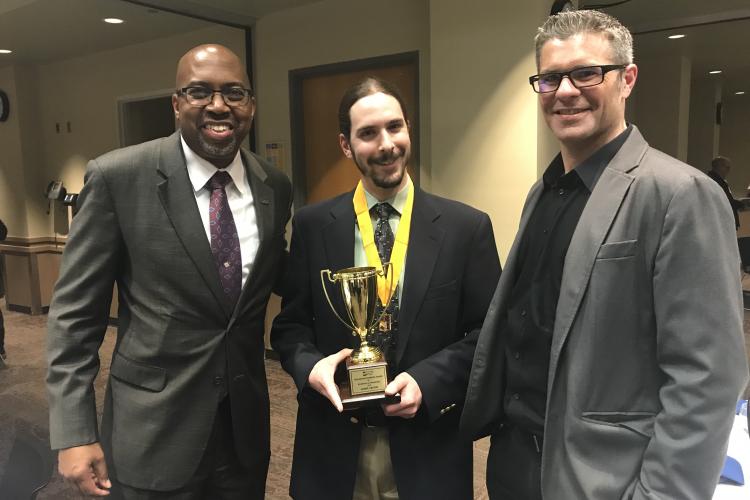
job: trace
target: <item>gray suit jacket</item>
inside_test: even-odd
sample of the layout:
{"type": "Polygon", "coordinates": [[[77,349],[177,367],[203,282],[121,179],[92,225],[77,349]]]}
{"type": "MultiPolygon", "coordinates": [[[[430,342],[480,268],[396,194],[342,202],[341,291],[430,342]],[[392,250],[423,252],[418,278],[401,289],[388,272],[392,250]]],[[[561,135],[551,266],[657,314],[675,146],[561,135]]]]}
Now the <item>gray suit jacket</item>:
{"type": "MultiPolygon", "coordinates": [[[[742,327],[743,314],[737,245],[730,210],[719,187],[701,172],[649,147],[636,128],[603,172],[583,212],[567,251],[551,347],[542,464],[542,490],[545,498],[555,500],[663,499],[704,500],[710,499],[723,464],[735,403],[748,378],[742,327]]],[[[520,226],[478,341],[461,426],[475,438],[491,433],[503,423],[503,333],[497,330],[507,308],[518,263],[518,241],[542,192],[540,181],[531,190],[522,214],[520,226]]]]}
{"type": "Polygon", "coordinates": [[[241,152],[254,199],[261,241],[255,262],[235,309],[223,292],[186,169],[178,132],[170,137],[111,152],[90,162],[79,200],[80,208],[72,224],[49,314],[48,337],[50,424],[51,443],[54,450],[101,440],[112,475],[125,484],[144,489],[167,490],[179,488],[193,475],[203,454],[221,395],[226,391],[230,394],[235,443],[239,458],[260,483],[257,498],[262,498],[269,456],[269,407],[264,365],[264,323],[267,300],[285,264],[285,227],[290,215],[290,183],[282,173],[254,155],[241,152]],[[112,290],[116,282],[119,296],[118,331],[99,435],[92,382],[99,368],[98,350],[105,334],[112,290]]]}

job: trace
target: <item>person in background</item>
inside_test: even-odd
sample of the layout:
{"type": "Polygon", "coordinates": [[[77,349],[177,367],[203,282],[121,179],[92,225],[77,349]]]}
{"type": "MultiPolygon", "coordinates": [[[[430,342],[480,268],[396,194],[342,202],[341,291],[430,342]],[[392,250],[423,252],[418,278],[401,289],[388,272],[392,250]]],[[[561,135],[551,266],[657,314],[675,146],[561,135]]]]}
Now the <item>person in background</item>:
{"type": "MultiPolygon", "coordinates": [[[[6,360],[7,356],[5,348],[5,332],[4,319],[2,311],[2,307],[0,307],[0,357],[4,361],[6,360]]],[[[0,262],[0,298],[4,296],[5,292],[4,288],[3,269],[2,262],[0,262]]],[[[7,236],[7,227],[1,219],[0,221],[0,241],[4,241],[7,236]]]]}
{"type": "Polygon", "coordinates": [[[717,183],[723,190],[728,200],[733,213],[735,226],[738,230],[740,226],[739,215],[739,211],[743,206],[742,202],[734,198],[727,181],[727,178],[731,169],[731,162],[727,157],[717,156],[711,161],[711,168],[706,174],[717,183]]]}

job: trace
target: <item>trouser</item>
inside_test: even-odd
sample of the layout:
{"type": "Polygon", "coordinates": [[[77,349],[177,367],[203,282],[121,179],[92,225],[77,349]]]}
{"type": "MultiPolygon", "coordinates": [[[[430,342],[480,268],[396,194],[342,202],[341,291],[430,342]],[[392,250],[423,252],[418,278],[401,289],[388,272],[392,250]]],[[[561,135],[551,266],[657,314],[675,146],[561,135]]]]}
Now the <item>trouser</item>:
{"type": "Polygon", "coordinates": [[[490,500],[541,500],[541,478],[542,438],[512,425],[506,425],[492,436],[490,449],[487,461],[486,482],[490,500]]]}
{"type": "Polygon", "coordinates": [[[113,480],[110,498],[114,500],[234,500],[263,499],[266,484],[258,484],[257,478],[252,478],[247,470],[243,468],[238,459],[234,447],[229,404],[229,398],[225,398],[219,406],[210,438],[198,468],[188,483],[180,489],[166,492],[137,489],[113,480]]]}
{"type": "Polygon", "coordinates": [[[363,423],[357,473],[353,495],[353,500],[399,500],[398,490],[395,481],[390,454],[390,442],[388,426],[368,427],[366,418],[363,423]]]}

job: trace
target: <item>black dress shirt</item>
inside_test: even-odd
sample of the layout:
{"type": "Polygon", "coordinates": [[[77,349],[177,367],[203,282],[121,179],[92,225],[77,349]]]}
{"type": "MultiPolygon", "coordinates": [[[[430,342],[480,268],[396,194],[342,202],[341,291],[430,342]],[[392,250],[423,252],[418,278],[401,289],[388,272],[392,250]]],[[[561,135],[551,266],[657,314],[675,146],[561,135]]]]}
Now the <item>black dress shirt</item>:
{"type": "Polygon", "coordinates": [[[506,382],[504,405],[507,422],[539,436],[543,436],[550,350],[556,310],[567,250],[583,210],[603,170],[621,148],[633,127],[629,125],[626,130],[570,172],[565,173],[561,156],[555,158],[543,175],[543,191],[521,238],[519,249],[519,265],[511,295],[510,305],[500,333],[505,334],[506,382]]]}

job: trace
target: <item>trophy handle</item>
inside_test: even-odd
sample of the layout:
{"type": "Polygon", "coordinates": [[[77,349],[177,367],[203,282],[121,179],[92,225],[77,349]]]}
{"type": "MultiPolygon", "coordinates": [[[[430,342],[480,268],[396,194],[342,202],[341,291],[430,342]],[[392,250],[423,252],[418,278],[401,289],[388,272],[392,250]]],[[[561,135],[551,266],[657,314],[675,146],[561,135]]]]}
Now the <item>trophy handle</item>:
{"type": "Polygon", "coordinates": [[[333,305],[328,293],[326,283],[324,276],[332,283],[336,283],[336,279],[332,279],[332,272],[328,269],[322,269],[320,272],[321,282],[325,297],[332,311],[337,318],[346,326],[351,329],[353,334],[356,335],[357,328],[353,326],[341,317],[333,305]]]}
{"type": "Polygon", "coordinates": [[[377,274],[382,275],[388,279],[388,287],[389,293],[388,298],[386,302],[383,306],[382,310],[380,314],[368,330],[378,324],[386,313],[388,306],[391,302],[394,291],[392,286],[393,280],[393,267],[392,263],[388,262],[382,264],[382,268],[376,272],[377,274]]]}

